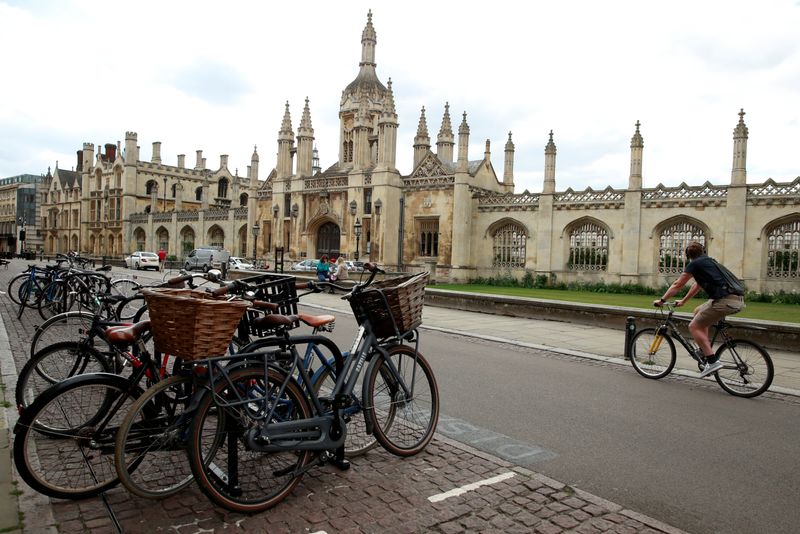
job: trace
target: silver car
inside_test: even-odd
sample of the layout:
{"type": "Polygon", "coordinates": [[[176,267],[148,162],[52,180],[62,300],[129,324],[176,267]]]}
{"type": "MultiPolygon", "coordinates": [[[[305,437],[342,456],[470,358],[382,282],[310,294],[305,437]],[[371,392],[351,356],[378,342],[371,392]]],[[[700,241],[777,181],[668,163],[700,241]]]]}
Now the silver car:
{"type": "Polygon", "coordinates": [[[319,259],[306,259],[292,266],[292,271],[316,271],[317,264],[319,263],[319,259]]]}

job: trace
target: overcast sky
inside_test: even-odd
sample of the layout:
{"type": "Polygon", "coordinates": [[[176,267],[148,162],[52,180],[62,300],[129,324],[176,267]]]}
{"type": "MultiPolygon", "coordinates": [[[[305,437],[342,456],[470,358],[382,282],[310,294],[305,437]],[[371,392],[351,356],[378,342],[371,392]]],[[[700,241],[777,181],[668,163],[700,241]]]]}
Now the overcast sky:
{"type": "Polygon", "coordinates": [[[638,119],[644,139],[644,186],[730,182],[733,133],[742,107],[749,130],[748,183],[793,181],[800,173],[800,0],[544,1],[314,1],[295,2],[223,1],[0,0],[0,177],[45,173],[48,166],[73,169],[81,144],[124,141],[125,131],[137,131],[143,159],[150,159],[153,140],[162,142],[162,162],[175,165],[181,152],[193,168],[196,150],[203,149],[208,168],[219,168],[219,154],[230,155],[229,168],[244,175],[255,144],[259,148],[262,180],[275,165],[278,132],[287,99],[296,133],[306,95],[310,100],[311,116],[323,169],[338,158],[338,114],[341,92],[357,75],[367,10],[372,9],[377,39],[377,72],[383,83],[392,78],[399,120],[397,165],[402,174],[410,174],[420,107],[425,106],[434,150],[445,102],[449,100],[455,131],[465,110],[471,130],[470,159],[482,159],[486,139],[491,139],[493,163],[502,180],[503,150],[509,130],[514,133],[516,192],[542,190],[545,145],[551,129],[557,146],[556,189],[626,188],[630,164],[630,140],[638,119]]]}

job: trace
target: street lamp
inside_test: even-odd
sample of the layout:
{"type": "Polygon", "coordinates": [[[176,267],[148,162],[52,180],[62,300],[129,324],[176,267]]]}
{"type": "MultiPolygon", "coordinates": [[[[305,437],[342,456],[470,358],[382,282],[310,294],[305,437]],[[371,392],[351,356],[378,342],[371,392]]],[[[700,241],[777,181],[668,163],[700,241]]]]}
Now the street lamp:
{"type": "Polygon", "coordinates": [[[260,232],[260,227],[258,222],[256,221],[252,227],[253,243],[253,266],[255,267],[256,262],[257,250],[257,239],[260,232]]]}
{"type": "Polygon", "coordinates": [[[354,232],[356,240],[356,247],[354,257],[355,261],[359,261],[359,246],[362,229],[362,225],[357,217],[354,224],[354,232]]]}

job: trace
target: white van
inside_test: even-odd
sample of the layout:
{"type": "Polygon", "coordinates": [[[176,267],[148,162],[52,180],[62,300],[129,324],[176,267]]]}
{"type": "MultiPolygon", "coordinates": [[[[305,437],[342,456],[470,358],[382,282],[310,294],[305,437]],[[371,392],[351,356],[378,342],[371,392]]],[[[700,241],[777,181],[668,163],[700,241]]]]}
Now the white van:
{"type": "Polygon", "coordinates": [[[230,256],[229,252],[218,247],[202,247],[194,249],[185,259],[184,269],[188,271],[196,269],[199,269],[207,273],[209,269],[222,269],[222,265],[227,263],[230,256]]]}

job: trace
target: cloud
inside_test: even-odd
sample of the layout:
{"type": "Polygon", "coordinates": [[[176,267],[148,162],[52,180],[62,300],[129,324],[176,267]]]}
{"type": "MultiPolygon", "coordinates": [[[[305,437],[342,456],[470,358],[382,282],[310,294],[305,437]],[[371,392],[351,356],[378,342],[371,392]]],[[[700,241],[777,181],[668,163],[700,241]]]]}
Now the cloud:
{"type": "Polygon", "coordinates": [[[187,95],[197,98],[211,105],[231,106],[241,102],[242,98],[250,93],[253,89],[246,77],[240,73],[234,65],[209,58],[195,58],[191,64],[178,67],[167,72],[161,71],[157,79],[162,79],[187,95]]]}

